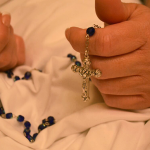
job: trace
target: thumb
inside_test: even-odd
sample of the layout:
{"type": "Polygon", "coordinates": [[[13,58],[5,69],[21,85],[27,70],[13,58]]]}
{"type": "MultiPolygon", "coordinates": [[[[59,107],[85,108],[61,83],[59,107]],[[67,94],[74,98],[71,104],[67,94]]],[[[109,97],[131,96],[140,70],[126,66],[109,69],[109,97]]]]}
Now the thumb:
{"type": "Polygon", "coordinates": [[[17,67],[19,65],[23,65],[25,61],[25,49],[24,40],[22,39],[23,38],[17,35],[15,35],[16,45],[17,45],[16,49],[17,53],[17,67]]]}
{"type": "Polygon", "coordinates": [[[128,19],[130,14],[129,10],[124,3],[121,2],[121,0],[95,0],[95,5],[96,13],[99,19],[109,24],[119,23],[120,22],[124,21],[128,19]]]}

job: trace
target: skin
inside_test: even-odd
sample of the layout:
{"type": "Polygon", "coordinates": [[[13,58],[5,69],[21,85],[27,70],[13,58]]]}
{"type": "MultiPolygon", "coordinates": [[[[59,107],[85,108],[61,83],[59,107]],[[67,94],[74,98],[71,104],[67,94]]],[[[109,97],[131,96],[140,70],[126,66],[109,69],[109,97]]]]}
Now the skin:
{"type": "Polygon", "coordinates": [[[10,23],[11,22],[11,18],[10,14],[6,14],[2,15],[0,12],[0,31],[1,29],[0,36],[0,71],[5,71],[9,69],[11,69],[17,66],[24,64],[25,60],[25,48],[23,39],[19,36],[15,34],[14,33],[13,29],[10,23]]]}
{"type": "MultiPolygon", "coordinates": [[[[96,29],[95,35],[90,38],[90,57],[92,64],[91,68],[99,68],[102,72],[102,76],[99,78],[92,78],[92,82],[97,86],[103,97],[105,102],[108,106],[117,108],[126,109],[142,109],[150,107],[150,39],[150,9],[146,6],[135,4],[124,4],[119,0],[95,0],[95,6],[97,17],[106,23],[106,27],[102,29],[96,29]]],[[[9,14],[4,15],[0,14],[0,27],[1,31],[0,36],[0,71],[4,71],[15,67],[24,63],[25,59],[25,49],[23,39],[19,36],[15,35],[12,27],[10,23],[11,22],[11,18],[9,14]]],[[[69,28],[71,29],[66,30],[66,37],[74,49],[81,53],[81,59],[83,59],[85,47],[85,38],[86,30],[74,27],[69,28]]],[[[149,0],[145,3],[149,6],[149,0]]]]}
{"type": "Polygon", "coordinates": [[[149,8],[150,6],[150,0],[146,0],[146,4],[149,8]]]}
{"type": "MultiPolygon", "coordinates": [[[[150,107],[150,42],[150,8],[143,5],[135,4],[127,4],[123,3],[119,0],[95,0],[95,5],[96,13],[99,19],[105,22],[106,27],[102,29],[96,29],[96,33],[90,39],[89,51],[90,57],[92,63],[91,67],[94,69],[98,68],[102,71],[102,75],[100,78],[96,78],[92,77],[92,81],[101,93],[105,102],[108,106],[123,109],[144,109],[150,107]]],[[[72,27],[66,30],[66,37],[74,49],[81,53],[81,60],[84,56],[85,46],[85,40],[86,30],[74,27],[72,27]]]]}

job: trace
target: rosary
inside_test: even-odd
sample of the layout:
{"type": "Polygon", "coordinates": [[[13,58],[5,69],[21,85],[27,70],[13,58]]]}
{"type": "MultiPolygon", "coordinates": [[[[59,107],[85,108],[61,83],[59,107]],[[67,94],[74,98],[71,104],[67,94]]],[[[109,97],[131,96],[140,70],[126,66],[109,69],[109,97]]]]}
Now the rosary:
{"type": "Polygon", "coordinates": [[[86,34],[87,32],[86,37],[86,41],[85,52],[83,62],[82,60],[83,67],[79,66],[75,64],[76,65],[73,65],[71,69],[74,71],[72,72],[79,72],[80,76],[83,77],[82,89],[83,91],[82,98],[84,102],[86,102],[90,100],[89,93],[89,80],[91,76],[98,77],[100,77],[102,73],[101,72],[99,69],[93,70],[90,69],[91,62],[89,56],[89,37],[93,36],[95,32],[95,28],[101,28],[97,25],[94,25],[94,27],[91,27],[87,29],[86,34]]]}
{"type": "MultiPolygon", "coordinates": [[[[73,71],[74,72],[78,72],[83,79],[82,88],[83,92],[81,98],[82,96],[83,101],[86,102],[89,100],[90,100],[89,93],[89,85],[90,77],[92,76],[96,77],[100,77],[102,73],[101,72],[99,69],[95,69],[95,70],[90,69],[91,62],[89,56],[89,39],[95,32],[95,28],[101,28],[97,25],[94,25],[94,27],[91,27],[87,29],[86,34],[86,43],[84,59],[83,58],[82,65],[83,65],[81,68],[81,62],[77,61],[77,59],[75,55],[69,54],[66,56],[70,58],[72,62],[76,62],[75,63],[71,68],[73,71]]],[[[55,124],[56,122],[53,116],[49,116],[48,118],[42,120],[42,122],[38,127],[38,131],[31,136],[31,129],[30,131],[31,124],[29,121],[25,120],[25,117],[21,115],[19,115],[17,116],[10,112],[9,113],[5,113],[5,111],[1,103],[1,99],[0,101],[0,116],[5,119],[10,119],[15,118],[18,122],[23,124],[24,125],[24,129],[23,133],[26,138],[32,143],[35,142],[36,138],[39,134],[40,132],[46,128],[55,124]]],[[[30,79],[32,75],[31,73],[32,70],[36,70],[42,72],[41,70],[36,69],[32,69],[31,71],[27,71],[21,79],[19,76],[15,76],[12,71],[13,70],[9,70],[4,73],[6,73],[8,78],[12,78],[14,81],[15,82],[21,80],[28,80],[30,79]]]]}

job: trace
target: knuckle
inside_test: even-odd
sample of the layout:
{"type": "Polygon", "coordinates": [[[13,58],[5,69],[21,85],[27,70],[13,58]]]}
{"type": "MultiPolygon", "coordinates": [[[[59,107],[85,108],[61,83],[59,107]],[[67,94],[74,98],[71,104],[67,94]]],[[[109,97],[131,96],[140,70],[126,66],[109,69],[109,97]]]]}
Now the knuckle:
{"type": "Polygon", "coordinates": [[[7,43],[8,43],[9,39],[9,34],[5,33],[1,33],[0,36],[0,48],[4,48],[7,43]]]}
{"type": "Polygon", "coordinates": [[[79,52],[81,48],[81,46],[79,40],[79,36],[74,32],[76,32],[74,27],[71,27],[70,30],[70,34],[68,36],[69,41],[74,50],[78,51],[79,52]]]}
{"type": "Polygon", "coordinates": [[[106,83],[105,81],[106,80],[102,81],[99,80],[98,89],[101,93],[106,94],[112,94],[112,91],[109,85],[108,87],[106,83]]]}
{"type": "MultiPolygon", "coordinates": [[[[104,98],[105,104],[110,107],[114,107],[115,106],[113,101],[107,98],[104,98]]],[[[104,95],[104,97],[105,97],[105,96],[104,95]]]]}
{"type": "Polygon", "coordinates": [[[111,46],[112,40],[112,35],[108,33],[105,31],[103,31],[102,34],[98,34],[95,40],[95,49],[96,53],[98,53],[102,56],[109,56],[111,54],[112,48],[112,44],[111,46]]]}
{"type": "Polygon", "coordinates": [[[3,67],[5,67],[9,65],[11,60],[11,56],[9,55],[1,55],[1,62],[0,63],[1,63],[3,67]]]}
{"type": "Polygon", "coordinates": [[[17,64],[17,59],[14,59],[10,62],[9,67],[11,68],[15,67],[17,64]]]}

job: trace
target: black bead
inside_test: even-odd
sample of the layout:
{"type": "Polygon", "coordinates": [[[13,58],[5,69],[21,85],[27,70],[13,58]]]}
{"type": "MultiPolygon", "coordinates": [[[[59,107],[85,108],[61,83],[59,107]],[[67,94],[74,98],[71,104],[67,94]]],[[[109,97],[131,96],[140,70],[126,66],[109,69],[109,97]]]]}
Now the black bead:
{"type": "Polygon", "coordinates": [[[72,55],[73,54],[68,54],[67,57],[71,57],[72,55]]]}
{"type": "Polygon", "coordinates": [[[93,27],[89,27],[86,31],[86,32],[89,36],[93,36],[95,32],[95,28],[93,27]]]}
{"type": "Polygon", "coordinates": [[[14,81],[20,80],[20,77],[19,76],[15,76],[14,79],[14,81]]]}
{"type": "Polygon", "coordinates": [[[28,130],[31,126],[30,122],[26,121],[24,124],[24,125],[28,130]]]}
{"type": "Polygon", "coordinates": [[[72,62],[73,60],[73,62],[77,59],[76,56],[72,55],[70,58],[72,62]]]}
{"type": "Polygon", "coordinates": [[[34,133],[36,134],[33,134],[33,138],[35,142],[36,136],[37,138],[38,133],[34,133]]]}
{"type": "Polygon", "coordinates": [[[81,66],[81,63],[78,61],[77,61],[74,63],[78,66],[81,66]]]}
{"type": "Polygon", "coordinates": [[[13,74],[12,70],[8,70],[4,72],[6,73],[8,78],[12,78],[13,74]]]}
{"type": "Polygon", "coordinates": [[[31,131],[31,130],[27,128],[25,129],[24,130],[25,135],[29,135],[31,131]]]}
{"type": "Polygon", "coordinates": [[[26,72],[24,76],[26,80],[27,79],[28,80],[31,76],[31,72],[26,72]]]}
{"type": "Polygon", "coordinates": [[[43,119],[42,122],[43,124],[47,122],[49,120],[47,119],[43,119]]]}
{"type": "Polygon", "coordinates": [[[13,114],[11,113],[7,113],[6,116],[7,119],[11,119],[13,116],[13,114]]]}
{"type": "Polygon", "coordinates": [[[50,116],[49,118],[48,116],[48,121],[50,124],[51,125],[55,124],[54,123],[54,117],[50,116]]]}
{"type": "Polygon", "coordinates": [[[0,115],[5,114],[5,112],[2,106],[0,109],[0,115]]]}
{"type": "Polygon", "coordinates": [[[19,122],[23,122],[24,121],[24,117],[21,115],[20,114],[17,118],[18,123],[19,122]]]}
{"type": "Polygon", "coordinates": [[[34,140],[32,136],[28,134],[27,136],[26,134],[26,138],[32,143],[34,142],[34,140]]]}
{"type": "Polygon", "coordinates": [[[39,124],[38,130],[39,132],[47,127],[43,125],[45,124],[41,124],[40,126],[39,124]]]}

